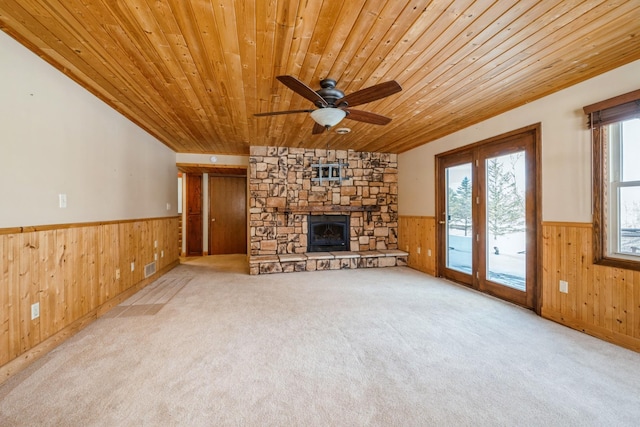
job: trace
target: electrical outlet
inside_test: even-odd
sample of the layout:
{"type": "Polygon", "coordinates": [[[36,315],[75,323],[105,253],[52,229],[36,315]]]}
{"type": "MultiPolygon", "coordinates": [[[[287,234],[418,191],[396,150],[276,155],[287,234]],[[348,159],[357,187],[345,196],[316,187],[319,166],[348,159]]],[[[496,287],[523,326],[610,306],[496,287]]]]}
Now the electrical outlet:
{"type": "Polygon", "coordinates": [[[157,240],[154,240],[154,248],[157,248],[158,244],[157,240]]]}
{"type": "Polygon", "coordinates": [[[427,252],[427,254],[430,258],[431,256],[431,249],[428,249],[427,252]]]}
{"type": "Polygon", "coordinates": [[[417,247],[417,254],[421,254],[421,247],[417,247]]]}
{"type": "Polygon", "coordinates": [[[158,255],[156,252],[154,255],[154,260],[157,261],[158,259],[158,255]]]}
{"type": "Polygon", "coordinates": [[[164,252],[162,249],[161,254],[161,258],[165,257],[164,256],[164,252]]]}
{"type": "Polygon", "coordinates": [[[115,276],[116,280],[120,279],[120,269],[118,269],[120,268],[116,269],[115,274],[115,276]]]}
{"type": "Polygon", "coordinates": [[[35,319],[39,318],[40,314],[39,307],[39,303],[35,303],[31,305],[31,320],[35,320],[35,319]]]}
{"type": "Polygon", "coordinates": [[[133,262],[131,262],[131,271],[132,273],[135,269],[135,263],[133,262]]]}
{"type": "Polygon", "coordinates": [[[67,195],[62,193],[60,193],[59,196],[59,208],[66,208],[67,206],[67,195]]]}
{"type": "Polygon", "coordinates": [[[568,282],[563,280],[560,280],[559,283],[559,291],[562,293],[568,293],[568,282]]]}

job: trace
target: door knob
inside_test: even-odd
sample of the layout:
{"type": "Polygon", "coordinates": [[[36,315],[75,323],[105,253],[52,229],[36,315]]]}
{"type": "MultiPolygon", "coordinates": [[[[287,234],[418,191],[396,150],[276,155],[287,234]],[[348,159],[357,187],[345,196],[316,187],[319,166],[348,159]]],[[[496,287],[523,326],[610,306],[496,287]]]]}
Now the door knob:
{"type": "Polygon", "coordinates": [[[211,221],[214,222],[215,222],[215,218],[212,218],[211,221]]]}

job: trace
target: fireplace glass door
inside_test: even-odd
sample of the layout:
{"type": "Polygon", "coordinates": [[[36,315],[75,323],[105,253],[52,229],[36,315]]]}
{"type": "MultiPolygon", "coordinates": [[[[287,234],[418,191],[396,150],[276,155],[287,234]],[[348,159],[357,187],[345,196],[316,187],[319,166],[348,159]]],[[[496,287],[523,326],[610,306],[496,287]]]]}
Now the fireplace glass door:
{"type": "Polygon", "coordinates": [[[308,252],[349,251],[349,215],[309,215],[308,220],[308,252]]]}

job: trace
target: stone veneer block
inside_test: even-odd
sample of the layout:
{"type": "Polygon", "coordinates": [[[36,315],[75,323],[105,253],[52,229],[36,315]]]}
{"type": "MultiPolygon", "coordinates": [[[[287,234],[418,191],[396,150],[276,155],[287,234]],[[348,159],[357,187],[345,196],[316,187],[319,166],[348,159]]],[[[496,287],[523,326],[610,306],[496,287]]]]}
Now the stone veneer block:
{"type": "Polygon", "coordinates": [[[357,269],[359,264],[358,265],[359,257],[355,258],[343,258],[339,259],[340,263],[340,269],[357,269]]]}
{"type": "Polygon", "coordinates": [[[283,274],[284,273],[293,272],[297,272],[306,271],[306,261],[298,261],[296,262],[282,262],[281,265],[283,274]]]}
{"type": "Polygon", "coordinates": [[[328,252],[309,252],[311,253],[306,253],[307,259],[310,260],[329,260],[334,259],[334,255],[332,253],[328,252]]]}
{"type": "Polygon", "coordinates": [[[396,265],[399,266],[406,266],[407,264],[407,258],[405,257],[397,257],[396,265]]]}
{"type": "Polygon", "coordinates": [[[329,269],[332,270],[338,270],[342,268],[341,260],[339,259],[332,259],[330,260],[329,261],[330,265],[329,269]]]}
{"type": "Polygon", "coordinates": [[[378,267],[378,261],[379,257],[377,256],[373,256],[371,257],[362,257],[358,259],[358,268],[374,268],[378,267]]]}
{"type": "Polygon", "coordinates": [[[395,249],[390,249],[386,250],[380,250],[378,251],[388,257],[393,257],[391,256],[400,257],[404,257],[409,256],[407,252],[395,249]]]}
{"type": "Polygon", "coordinates": [[[398,258],[391,256],[386,256],[378,258],[378,267],[391,267],[396,266],[396,259],[398,258]]]}
{"type": "Polygon", "coordinates": [[[330,252],[336,259],[355,258],[359,258],[360,254],[356,252],[346,251],[338,251],[334,252],[330,252]]]}
{"type": "Polygon", "coordinates": [[[281,263],[277,260],[274,262],[261,262],[260,265],[260,274],[280,273],[282,272],[282,268],[281,263]]]}
{"type": "Polygon", "coordinates": [[[280,262],[295,262],[306,261],[308,257],[304,254],[282,254],[278,256],[280,262]]]}
{"type": "Polygon", "coordinates": [[[330,270],[331,268],[331,261],[335,261],[332,259],[318,259],[317,262],[316,270],[330,270]]]}
{"type": "Polygon", "coordinates": [[[316,271],[317,269],[317,260],[312,260],[308,259],[306,263],[306,271],[316,271]]]}

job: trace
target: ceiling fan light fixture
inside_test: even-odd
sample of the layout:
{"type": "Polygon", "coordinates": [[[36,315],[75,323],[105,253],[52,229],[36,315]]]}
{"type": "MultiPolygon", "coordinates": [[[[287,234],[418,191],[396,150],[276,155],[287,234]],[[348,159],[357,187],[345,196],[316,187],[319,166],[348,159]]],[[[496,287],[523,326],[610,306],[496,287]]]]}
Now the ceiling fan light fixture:
{"type": "Polygon", "coordinates": [[[334,126],[347,116],[345,111],[337,108],[328,107],[326,108],[321,108],[313,111],[310,114],[313,120],[317,123],[325,127],[330,127],[334,126]]]}

